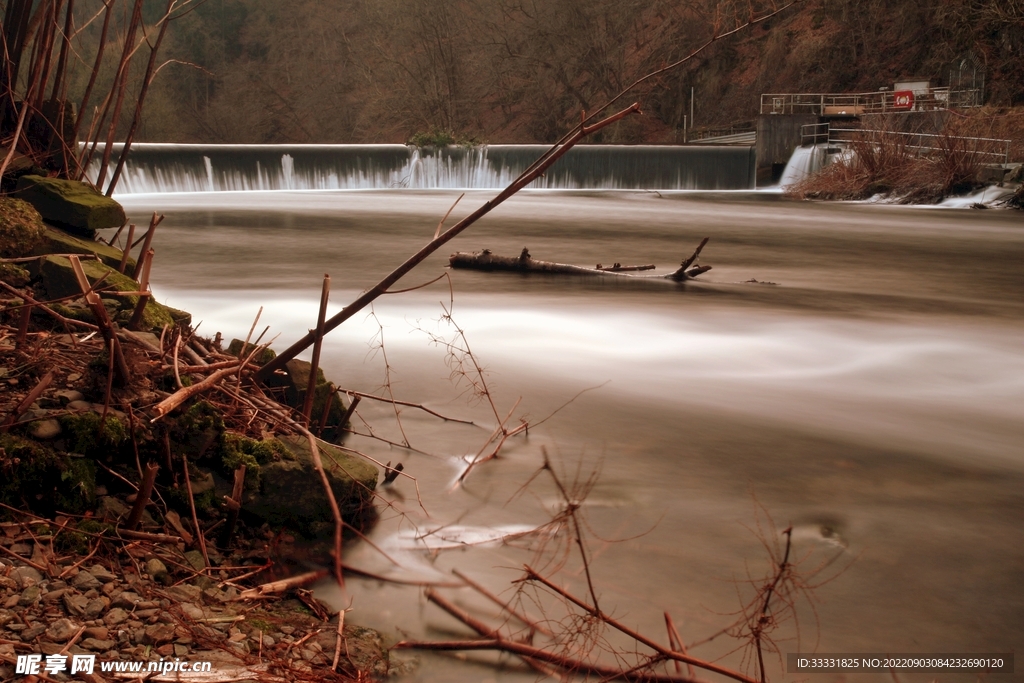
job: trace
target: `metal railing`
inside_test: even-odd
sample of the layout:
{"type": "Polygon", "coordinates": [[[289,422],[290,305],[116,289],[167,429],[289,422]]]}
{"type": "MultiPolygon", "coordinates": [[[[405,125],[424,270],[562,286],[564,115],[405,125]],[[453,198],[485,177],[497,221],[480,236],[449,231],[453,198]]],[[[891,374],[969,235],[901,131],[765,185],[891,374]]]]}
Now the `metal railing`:
{"type": "Polygon", "coordinates": [[[963,106],[964,101],[974,101],[964,97],[962,91],[955,91],[952,104],[949,87],[915,91],[908,99],[906,91],[877,91],[865,93],[799,93],[761,94],[760,114],[810,114],[824,116],[856,116],[864,114],[899,113],[914,111],[930,111],[947,109],[951,106],[963,106]]]}
{"type": "Polygon", "coordinates": [[[866,141],[878,144],[897,144],[921,154],[950,150],[952,144],[960,145],[965,153],[986,157],[992,157],[992,163],[1009,163],[1010,151],[1012,140],[922,133],[913,133],[857,128],[833,128],[829,122],[801,126],[801,139],[802,145],[848,146],[855,141],[866,141]]]}

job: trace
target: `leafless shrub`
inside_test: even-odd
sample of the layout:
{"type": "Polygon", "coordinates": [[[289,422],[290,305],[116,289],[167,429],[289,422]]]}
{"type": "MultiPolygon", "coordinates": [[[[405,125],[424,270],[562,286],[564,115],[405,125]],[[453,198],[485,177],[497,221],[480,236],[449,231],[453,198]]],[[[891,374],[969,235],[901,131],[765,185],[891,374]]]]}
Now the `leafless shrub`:
{"type": "Polygon", "coordinates": [[[861,131],[848,144],[849,153],[786,191],[797,198],[857,200],[879,195],[895,198],[904,203],[934,203],[948,196],[966,193],[979,186],[978,173],[983,164],[994,159],[992,146],[978,139],[964,136],[962,123],[954,118],[937,136],[919,139],[913,135],[887,129],[861,131]]]}

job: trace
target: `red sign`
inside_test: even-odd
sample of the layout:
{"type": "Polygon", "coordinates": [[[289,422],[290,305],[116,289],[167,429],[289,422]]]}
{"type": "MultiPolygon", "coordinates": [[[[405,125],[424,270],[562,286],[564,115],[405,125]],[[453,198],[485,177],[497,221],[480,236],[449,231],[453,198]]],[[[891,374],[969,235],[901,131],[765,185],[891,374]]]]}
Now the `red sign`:
{"type": "Polygon", "coordinates": [[[893,91],[893,108],[899,110],[909,110],[914,108],[914,93],[910,90],[893,91]]]}

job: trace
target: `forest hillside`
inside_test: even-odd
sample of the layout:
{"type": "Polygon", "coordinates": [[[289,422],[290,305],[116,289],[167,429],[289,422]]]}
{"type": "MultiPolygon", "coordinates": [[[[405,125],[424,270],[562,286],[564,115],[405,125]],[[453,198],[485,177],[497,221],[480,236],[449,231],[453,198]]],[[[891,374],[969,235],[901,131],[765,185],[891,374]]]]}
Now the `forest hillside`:
{"type": "MultiPolygon", "coordinates": [[[[365,0],[337,3],[320,0],[211,0],[191,5],[175,19],[160,54],[164,62],[149,95],[138,141],[225,143],[359,143],[420,141],[549,142],[640,75],[681,58],[711,38],[779,5],[762,1],[670,0],[365,0]]],[[[639,100],[647,116],[631,118],[605,132],[595,142],[680,143],[692,109],[696,128],[723,128],[750,121],[757,115],[761,92],[868,92],[910,76],[946,85],[952,67],[969,57],[984,66],[986,103],[990,112],[1024,104],[1024,1],[1010,0],[801,0],[773,18],[715,43],[683,67],[646,82],[631,98],[639,100]]],[[[83,47],[80,67],[68,90],[84,88],[92,58],[83,47]]],[[[99,0],[79,0],[75,10],[81,25],[102,6],[99,0]]],[[[96,21],[82,30],[82,45],[99,29],[96,21]]],[[[155,22],[163,6],[147,2],[147,12],[155,22]]]]}

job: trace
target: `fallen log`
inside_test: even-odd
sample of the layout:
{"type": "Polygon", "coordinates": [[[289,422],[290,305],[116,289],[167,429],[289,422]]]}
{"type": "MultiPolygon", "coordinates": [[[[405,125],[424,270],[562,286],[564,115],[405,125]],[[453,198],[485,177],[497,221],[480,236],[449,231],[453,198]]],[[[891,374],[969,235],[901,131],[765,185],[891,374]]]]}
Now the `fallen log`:
{"type": "Polygon", "coordinates": [[[616,265],[609,267],[598,264],[594,267],[583,266],[539,260],[532,257],[526,247],[518,257],[499,256],[487,249],[476,252],[456,252],[450,256],[449,263],[452,268],[463,268],[490,271],[534,272],[556,274],[595,276],[611,276],[648,279],[666,279],[679,282],[691,279],[711,269],[711,266],[691,266],[696,260],[709,238],[704,238],[693,254],[681,262],[681,266],[674,272],[663,275],[636,274],[636,271],[651,270],[655,265],[631,266],[616,265]]]}

